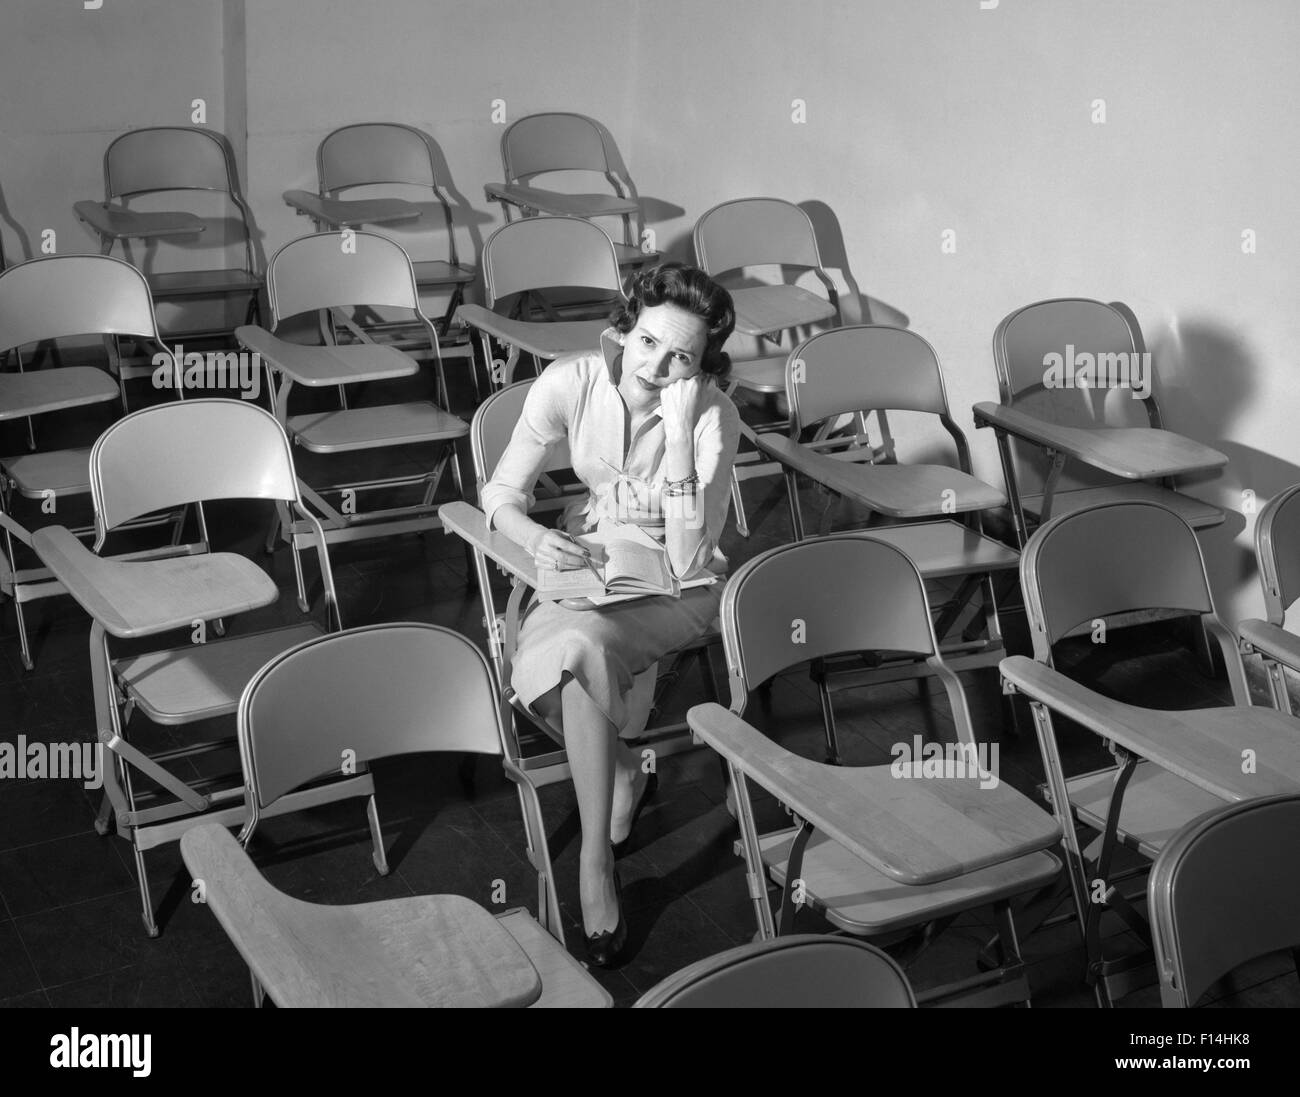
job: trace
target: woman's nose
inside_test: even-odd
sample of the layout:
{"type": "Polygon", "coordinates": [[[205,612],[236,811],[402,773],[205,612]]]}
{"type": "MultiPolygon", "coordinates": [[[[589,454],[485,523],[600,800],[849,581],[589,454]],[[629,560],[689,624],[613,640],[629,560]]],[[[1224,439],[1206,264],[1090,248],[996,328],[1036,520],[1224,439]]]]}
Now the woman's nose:
{"type": "Polygon", "coordinates": [[[669,374],[671,366],[671,355],[665,353],[651,363],[653,371],[657,377],[666,378],[669,374]]]}

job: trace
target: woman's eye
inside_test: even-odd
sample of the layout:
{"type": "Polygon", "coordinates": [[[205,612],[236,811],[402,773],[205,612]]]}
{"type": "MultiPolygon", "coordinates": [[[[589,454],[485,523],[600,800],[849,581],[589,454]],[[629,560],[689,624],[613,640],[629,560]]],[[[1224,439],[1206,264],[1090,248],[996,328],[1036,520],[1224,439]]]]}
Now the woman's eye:
{"type": "Polygon", "coordinates": [[[648,346],[653,345],[653,340],[649,337],[644,335],[640,337],[643,345],[648,346]]]}

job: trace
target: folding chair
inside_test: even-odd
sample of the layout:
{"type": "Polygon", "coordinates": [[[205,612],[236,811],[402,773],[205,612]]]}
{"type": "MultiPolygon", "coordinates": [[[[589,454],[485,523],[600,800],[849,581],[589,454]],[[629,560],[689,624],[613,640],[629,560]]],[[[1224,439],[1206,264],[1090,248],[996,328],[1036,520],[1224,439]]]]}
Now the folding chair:
{"type": "Polygon", "coordinates": [[[840,328],[814,336],[793,349],[786,364],[785,383],[790,409],[790,437],[772,433],[757,436],[758,447],[784,465],[794,538],[803,539],[805,530],[798,490],[798,474],[869,509],[868,525],[873,536],[904,550],[927,580],[960,579],[960,585],[936,619],[935,631],[954,670],[996,665],[1003,651],[993,576],[1016,570],[1020,554],[983,534],[981,514],[1006,503],[1005,493],[973,477],[967,439],[951,418],[941,367],[933,347],[919,335],[901,328],[867,325],[840,328]],[[933,463],[900,463],[884,413],[907,412],[937,417],[956,451],[956,467],[933,463]],[[977,596],[983,603],[960,637],[948,638],[977,596]],[[854,430],[836,435],[831,429],[844,415],[852,415],[854,430]],[[868,417],[874,414],[883,446],[874,446],[868,433],[868,417]],[[806,443],[800,439],[814,429],[817,433],[806,443]]]}
{"type": "MultiPolygon", "coordinates": [[[[816,539],[771,549],[750,560],[730,578],[723,596],[721,619],[731,690],[730,712],[715,704],[695,706],[687,714],[692,730],[727,761],[736,794],[741,840],[760,939],[793,932],[798,891],[839,930],[861,937],[881,937],[925,925],[923,947],[960,912],[991,904],[997,917],[1003,962],[994,970],[918,995],[919,1002],[936,1002],[966,995],[963,1005],[1029,1001],[1029,989],[1010,907],[1012,899],[1042,889],[1055,879],[1061,865],[1048,850],[1061,836],[1051,816],[1005,784],[981,762],[961,682],[939,653],[921,574],[900,549],[860,533],[816,539]],[[923,659],[945,689],[959,742],[947,751],[951,772],[928,780],[900,765],[897,747],[893,765],[854,767],[829,765],[799,757],[741,719],[751,691],[774,676],[810,660],[855,651],[906,652],[923,659]],[[769,792],[795,815],[794,827],[760,836],[745,776],[769,792]],[[768,873],[784,889],[779,919],[774,923],[764,883],[768,873]]],[[[820,706],[829,739],[833,734],[834,712],[824,689],[820,706]]]]}
{"type": "Polygon", "coordinates": [[[517,209],[521,216],[554,215],[583,218],[621,218],[623,225],[623,243],[614,245],[620,266],[639,266],[658,257],[658,251],[644,248],[644,222],[638,194],[611,134],[602,124],[586,116],[564,112],[545,112],[526,116],[507,126],[501,138],[501,154],[505,183],[484,185],[487,199],[500,202],[508,223],[517,209]],[[602,175],[614,193],[572,193],[547,190],[534,185],[536,178],[556,173],[585,173],[602,175]]]}
{"type": "MultiPolygon", "coordinates": [[[[0,592],[14,600],[22,662],[29,671],[34,665],[22,606],[27,602],[64,593],[45,568],[22,566],[15,541],[30,550],[31,532],[14,518],[15,495],[40,504],[42,513],[58,514],[68,501],[89,493],[89,447],[37,452],[31,417],[109,402],[119,397],[118,384],[100,368],[81,366],[24,370],[23,348],[75,336],[102,334],[110,366],[116,362],[117,339],[125,335],[143,341],[160,352],[170,372],[174,358],[158,334],[148,285],[138,270],[122,260],[102,256],[72,255],[33,259],[0,273],[0,356],[14,353],[18,370],[0,373],[0,422],[27,418],[29,453],[0,459],[0,524],[4,531],[4,551],[0,553],[0,592]]],[[[86,537],[94,530],[82,529],[77,534],[86,537]]]]}
{"type": "MultiPolygon", "coordinates": [[[[258,316],[259,296],[263,285],[254,248],[255,229],[238,182],[231,148],[225,136],[205,128],[164,126],[132,130],[112,140],[104,155],[105,202],[81,201],[74,204],[75,213],[100,237],[102,254],[108,255],[119,242],[132,263],[132,241],[142,242],[145,257],[137,265],[144,269],[155,301],[193,301],[206,298],[247,298],[245,323],[258,316]],[[228,212],[234,212],[242,244],[243,265],[203,269],[153,270],[159,244],[180,240],[187,252],[195,244],[192,238],[218,224],[222,231],[212,246],[224,250],[236,244],[225,237],[231,223],[228,212]],[[218,219],[182,211],[139,209],[138,204],[143,198],[149,206],[174,202],[177,192],[207,192],[224,195],[229,201],[218,219]]],[[[171,338],[228,335],[233,325],[171,333],[171,338]]],[[[148,372],[145,366],[130,366],[123,378],[148,372]]]]}
{"type": "Polygon", "coordinates": [[[485,305],[462,305],[457,312],[458,321],[477,331],[493,386],[510,385],[521,352],[532,356],[539,372],[543,364],[567,353],[594,348],[609,322],[605,319],[563,319],[540,293],[544,290],[568,288],[599,291],[613,300],[623,300],[624,292],[613,243],[601,227],[575,217],[535,217],[507,224],[493,233],[484,246],[481,262],[485,291],[485,305]],[[527,301],[539,300],[549,318],[541,322],[522,314],[527,301]],[[498,359],[491,347],[494,338],[508,349],[506,359],[498,359]],[[495,309],[507,305],[512,307],[505,315],[495,309]]]}
{"type": "Polygon", "coordinates": [[[1265,744],[1296,738],[1294,722],[1268,709],[1253,708],[1235,639],[1216,614],[1195,531],[1178,513],[1157,504],[1131,502],[1100,505],[1058,516],[1036,530],[1021,559],[1021,578],[1036,663],[1020,655],[1002,661],[1004,684],[1029,699],[1047,778],[1047,792],[1063,829],[1071,884],[1087,957],[1087,977],[1102,1005],[1151,979],[1149,952],[1107,958],[1103,951],[1099,925],[1104,911],[1113,909],[1139,940],[1151,941],[1145,920],[1117,884],[1124,878],[1112,870],[1113,855],[1120,844],[1154,860],[1178,830],[1197,816],[1243,794],[1267,794],[1270,780],[1287,781],[1265,744]],[[1061,639],[1080,634],[1103,638],[1109,620],[1140,610],[1155,609],[1197,618],[1223,654],[1234,706],[1165,713],[1108,699],[1054,669],[1053,650],[1061,639]],[[1057,713],[1104,738],[1118,765],[1070,777],[1065,774],[1053,721],[1057,713]],[[1259,772],[1249,772],[1224,731],[1230,724],[1261,757],[1259,772]],[[1085,850],[1077,832],[1084,825],[1099,837],[1085,850]],[[1176,756],[1181,747],[1199,752],[1190,761],[1176,756]]]}
{"type": "MultiPolygon", "coordinates": [[[[465,503],[449,503],[439,509],[444,528],[461,536],[473,550],[476,581],[482,603],[493,671],[503,702],[503,722],[507,729],[507,758],[542,786],[570,778],[566,753],[549,742],[561,736],[518,703],[510,686],[513,655],[528,596],[537,585],[537,570],[531,554],[498,532],[488,532],[484,512],[465,503]],[[492,564],[511,579],[511,589],[502,607],[492,587],[492,564]],[[541,752],[533,748],[538,737],[528,731],[534,722],[549,736],[541,752]],[[524,725],[508,706],[514,706],[529,722],[524,725]]],[[[471,444],[476,480],[480,493],[508,445],[531,384],[531,380],[511,385],[487,398],[476,413],[471,428],[471,444]]],[[[654,710],[690,660],[697,661],[708,696],[714,696],[714,678],[708,650],[718,638],[711,634],[673,655],[665,674],[659,675],[657,666],[648,669],[634,680],[634,696],[654,710]]],[[[568,469],[567,445],[555,446],[542,472],[543,492],[536,492],[533,516],[584,500],[586,491],[563,487],[558,476],[568,469]]],[[[692,746],[684,722],[650,728],[623,741],[629,746],[654,749],[661,758],[692,746]]]]}
{"type": "MultiPolygon", "coordinates": [[[[788,332],[791,347],[815,325],[840,323],[838,295],[833,282],[823,267],[812,222],[805,211],[791,203],[775,198],[749,198],[727,201],[709,210],[696,222],[692,236],[698,265],[730,288],[736,315],[735,333],[778,347],[788,332]],[[754,269],[776,269],[783,280],[789,270],[796,280],[755,284],[754,269]],[[797,281],[811,273],[825,290],[826,298],[798,285],[797,281]]],[[[733,361],[729,391],[744,390],[767,395],[784,393],[786,354],[760,355],[733,361]]],[[[769,462],[753,466],[753,457],[745,457],[733,466],[733,494],[739,532],[747,537],[749,532],[740,494],[741,481],[775,473],[779,467],[769,462]]],[[[742,424],[742,431],[752,444],[765,431],[786,429],[786,421],[777,421],[752,428],[742,424]]]]}
{"type": "Polygon", "coordinates": [[[905,973],[886,952],[862,941],[819,935],[798,935],[753,942],[701,960],[664,979],[636,1002],[634,1008],[914,1008],[917,1003],[905,973]]]}
{"type": "Polygon", "coordinates": [[[1190,1008],[1215,982],[1246,961],[1273,951],[1288,950],[1300,973],[1300,875],[1293,869],[1300,860],[1300,797],[1300,793],[1245,801],[1205,814],[1184,827],[1165,847],[1150,873],[1148,893],[1163,1007],[1190,1008]]]}
{"type": "MultiPolygon", "coordinates": [[[[300,480],[301,493],[320,516],[329,543],[374,539],[439,528],[432,501],[449,466],[458,496],[464,495],[455,443],[469,431],[465,423],[447,411],[447,392],[436,331],[421,309],[410,259],[398,243],[375,233],[349,230],[303,237],[283,246],[268,264],[267,283],[273,330],[244,325],[235,332],[241,344],[258,354],[272,376],[280,377],[275,396],[276,415],[295,444],[311,453],[330,456],[419,445],[437,446],[439,455],[431,470],[370,480],[311,486],[300,480]],[[417,375],[420,363],[396,348],[374,342],[360,328],[349,326],[357,342],[307,346],[274,335],[288,317],[354,306],[390,307],[409,311],[426,332],[436,375],[436,393],[443,406],[427,399],[358,408],[348,406],[344,386],[379,383],[417,375]],[[296,385],[311,388],[338,386],[342,408],[289,414],[289,402],[296,385]],[[422,486],[423,496],[419,503],[360,509],[360,493],[422,486]],[[339,495],[338,507],[327,500],[326,495],[339,495]]],[[[283,507],[279,509],[278,531],[292,547],[300,608],[307,606],[299,554],[315,534],[315,526],[294,521],[283,507]]],[[[268,537],[268,550],[278,533],[274,528],[268,537]]]]}
{"type": "MultiPolygon", "coordinates": [[[[144,859],[145,851],[175,839],[202,814],[229,825],[245,821],[242,789],[202,775],[191,759],[229,745],[229,738],[149,752],[130,741],[125,728],[136,707],[155,724],[177,727],[234,713],[244,685],[270,657],[323,631],[313,622],[206,643],[209,625],[278,600],[275,582],[249,559],[227,552],[133,561],[97,556],[108,533],[143,515],[215,499],[275,500],[293,508],[315,532],[328,625],[339,626],[336,594],[322,529],[300,501],[288,440],[273,416],[250,403],[222,399],[176,401],[138,411],[113,424],[97,441],[88,459],[97,538],[92,552],[63,526],[48,526],[33,533],[32,546],[53,575],[91,616],[90,655],[105,796],[95,828],[104,835],[113,817],[118,834],[132,843],[146,929],[151,937],[158,935],[144,859]],[[186,629],[185,644],[115,656],[108,639],[137,640],[186,629]]],[[[309,791],[294,801],[299,807],[322,801],[309,791]]]]}
{"type": "Polygon", "coordinates": [[[317,149],[318,195],[299,190],[285,192],[284,199],[290,206],[312,218],[318,230],[381,226],[411,252],[418,243],[426,253],[440,252],[441,257],[413,260],[416,283],[422,293],[434,291],[450,295],[438,333],[445,336],[451,319],[462,300],[464,287],[474,280],[475,270],[459,261],[451,207],[438,178],[433,140],[417,128],[397,123],[360,123],[337,128],[323,139],[317,149]]]}
{"type": "MultiPolygon", "coordinates": [[[[465,752],[501,758],[508,778],[516,785],[538,877],[539,924],[522,908],[503,914],[499,927],[487,917],[486,937],[506,931],[503,940],[514,949],[522,948],[540,967],[582,969],[565,954],[558,904],[536,787],[503,751],[502,726],[493,676],[483,655],[468,639],[448,629],[414,622],[370,626],[321,637],[276,656],[252,678],[242,696],[239,709],[239,739],[249,813],[239,839],[246,848],[263,816],[279,813],[286,795],[333,776],[334,799],[366,795],[375,864],[381,875],[389,872],[371,782],[357,787],[355,778],[339,781],[340,759],[362,768],[380,759],[415,753],[465,752]]],[[[486,914],[466,899],[442,896],[398,902],[417,909],[453,899],[482,923],[486,914]]],[[[356,916],[388,922],[392,913],[385,904],[366,904],[356,916]]],[[[401,979],[414,968],[394,962],[392,974],[401,979]]],[[[602,991],[587,989],[587,996],[609,1004],[602,991]]],[[[441,964],[449,961],[443,946],[433,951],[441,964]]]]}
{"type": "Polygon", "coordinates": [[[1225,519],[1221,509],[1178,491],[1175,476],[1224,466],[1229,458],[1216,450],[1163,429],[1154,393],[1154,374],[1136,318],[1126,305],[1079,298],[1040,301],[1012,312],[997,326],[993,346],[1001,404],[986,402],[974,405],[975,426],[995,429],[1018,546],[1023,547],[1030,532],[1029,523],[1101,503],[1132,500],[1159,503],[1175,511],[1197,530],[1218,525],[1225,519]]]}
{"type": "Polygon", "coordinates": [[[1288,611],[1300,595],[1300,485],[1296,485],[1275,496],[1258,514],[1255,525],[1255,553],[1265,600],[1267,620],[1252,619],[1240,622],[1238,627],[1243,653],[1259,655],[1267,672],[1273,704],[1281,712],[1292,714],[1285,669],[1300,673],[1300,637],[1286,629],[1288,611]]]}

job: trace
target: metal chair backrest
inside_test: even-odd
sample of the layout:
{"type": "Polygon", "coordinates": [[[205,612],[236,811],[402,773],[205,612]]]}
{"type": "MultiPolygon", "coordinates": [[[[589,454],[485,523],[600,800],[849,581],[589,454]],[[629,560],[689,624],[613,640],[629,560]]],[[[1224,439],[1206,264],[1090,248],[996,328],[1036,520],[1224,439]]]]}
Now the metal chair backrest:
{"type": "Polygon", "coordinates": [[[1271,499],[1257,517],[1255,531],[1255,549],[1265,601],[1268,621],[1283,626],[1288,608],[1300,597],[1300,485],[1295,485],[1271,499]]]}
{"type": "Polygon", "coordinates": [[[238,733],[249,804],[259,811],[308,781],[348,771],[347,767],[402,754],[426,752],[466,752],[501,756],[503,740],[498,699],[486,658],[472,642],[450,629],[423,623],[394,623],[369,626],[319,637],[275,657],[249,682],[241,698],[238,714],[238,733]]]}
{"type": "Polygon", "coordinates": [[[612,139],[599,123],[586,116],[565,112],[548,112],[525,116],[508,126],[501,138],[501,154],[504,172],[509,182],[526,183],[535,176],[554,171],[589,171],[612,176],[622,164],[616,150],[609,149],[612,139]]]}
{"type": "Polygon", "coordinates": [[[913,1008],[917,1005],[909,981],[897,963],[879,948],[862,941],[823,935],[792,935],[743,945],[702,960],[664,980],[638,1000],[634,1008],[913,1008]]]}
{"type": "Polygon", "coordinates": [[[1148,903],[1163,1004],[1167,1007],[1190,1007],[1214,982],[1246,961],[1266,953],[1300,946],[1300,875],[1293,870],[1300,858],[1300,793],[1242,801],[1203,815],[1186,825],[1161,851],[1148,880],[1148,903]]]}
{"type": "Polygon", "coordinates": [[[325,232],[297,238],[278,249],[267,268],[268,297],[274,323],[301,313],[358,305],[399,308],[415,312],[423,318],[413,267],[406,251],[391,239],[373,232],[347,230],[343,232],[325,232]]]}
{"type": "Polygon", "coordinates": [[[129,414],[109,427],[98,439],[90,454],[90,478],[98,540],[117,526],[144,515],[190,503],[222,499],[253,499],[297,501],[299,496],[290,445],[283,428],[271,414],[247,401],[223,399],[194,399],[158,405],[129,414]]]}
{"type": "Polygon", "coordinates": [[[1155,503],[1125,502],[1095,506],[1054,518],[1034,532],[1021,557],[1021,580],[1036,659],[1050,663],[1053,644],[1087,622],[1142,610],[1180,611],[1187,614],[1214,613],[1210,588],[1198,539],[1190,526],[1176,513],[1155,503]]]}
{"type": "Polygon", "coordinates": [[[237,195],[239,190],[229,145],[220,133],[197,127],[151,127],[130,131],[114,139],[105,151],[104,166],[106,193],[110,199],[170,190],[200,190],[223,191],[237,195]]]}
{"type": "Polygon", "coordinates": [[[481,263],[484,275],[486,303],[492,308],[498,300],[526,291],[563,287],[597,290],[622,295],[622,284],[616,252],[611,238],[600,226],[579,217],[541,217],[523,218],[507,224],[494,231],[484,246],[481,263]]]}
{"type": "Polygon", "coordinates": [[[926,340],[910,330],[882,325],[855,325],[817,334],[793,349],[787,361],[786,386],[795,431],[834,415],[860,411],[915,411],[948,416],[949,410],[944,381],[936,352],[926,340]]]}
{"type": "Polygon", "coordinates": [[[771,549],[746,562],[727,582],[721,602],[720,620],[731,682],[733,711],[742,711],[745,695],[772,676],[805,661],[842,653],[885,651],[932,656],[937,650],[924,583],[915,565],[900,549],[857,533],[816,538],[771,549]]]}
{"type": "MultiPolygon", "coordinates": [[[[512,437],[534,378],[512,384],[489,396],[477,409],[472,420],[470,431],[472,457],[476,480],[480,489],[490,480],[512,437]]],[[[566,439],[553,447],[541,472],[551,472],[571,468],[571,460],[566,439]]]]}
{"type": "Polygon", "coordinates": [[[42,256],[8,268],[0,276],[0,353],[43,340],[90,334],[131,335],[160,343],[151,295],[144,275],[134,266],[117,258],[95,255],[42,256]]]}
{"type": "Polygon", "coordinates": [[[318,178],[322,193],[333,196],[348,188],[380,184],[395,184],[433,187],[437,185],[432,154],[426,137],[418,129],[399,123],[359,123],[335,129],[322,140],[317,151],[318,178]]]}
{"type": "Polygon", "coordinates": [[[746,267],[780,265],[821,270],[822,265],[812,222],[804,210],[786,200],[771,198],[744,198],[722,203],[706,212],[696,223],[693,234],[695,252],[700,266],[711,275],[719,275],[746,267]]]}

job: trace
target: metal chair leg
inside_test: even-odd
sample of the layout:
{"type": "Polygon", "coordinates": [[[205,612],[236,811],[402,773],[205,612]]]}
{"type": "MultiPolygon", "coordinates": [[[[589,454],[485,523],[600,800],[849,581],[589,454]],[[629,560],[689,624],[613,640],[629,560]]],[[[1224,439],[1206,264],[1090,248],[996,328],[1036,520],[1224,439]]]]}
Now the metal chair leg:
{"type": "Polygon", "coordinates": [[[382,834],[375,797],[371,795],[367,802],[367,817],[372,838],[372,859],[378,872],[382,876],[387,876],[390,870],[386,858],[382,834]]]}
{"type": "Polygon", "coordinates": [[[142,918],[147,934],[150,938],[157,938],[159,934],[159,929],[155,920],[145,862],[143,852],[133,844],[133,848],[139,891],[142,904],[142,918]]]}

